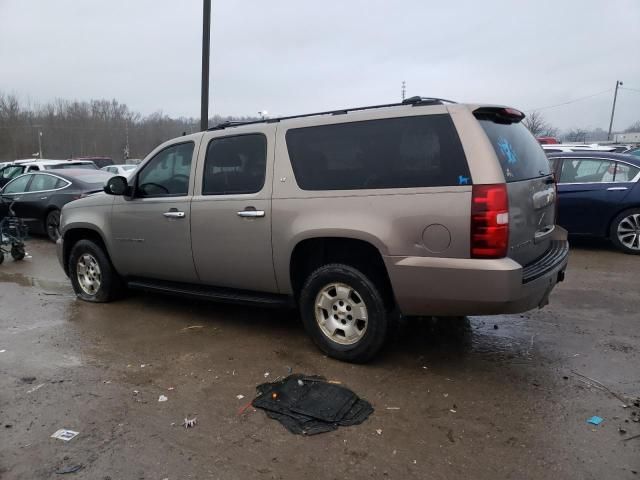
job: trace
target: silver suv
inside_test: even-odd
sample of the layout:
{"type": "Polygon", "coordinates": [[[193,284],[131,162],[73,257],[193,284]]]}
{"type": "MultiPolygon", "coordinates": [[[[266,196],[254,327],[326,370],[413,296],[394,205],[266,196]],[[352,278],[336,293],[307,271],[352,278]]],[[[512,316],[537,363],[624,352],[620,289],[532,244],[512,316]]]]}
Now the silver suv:
{"type": "Polygon", "coordinates": [[[514,313],[544,306],[554,285],[563,278],[568,256],[567,233],[555,224],[555,184],[544,152],[522,123],[523,113],[506,107],[456,104],[437,99],[414,97],[400,104],[367,107],[238,124],[225,124],[166,142],[151,152],[131,178],[111,177],[103,193],[69,203],[63,208],[58,256],[79,298],[90,302],[112,301],[125,287],[225,301],[298,306],[307,332],[326,354],[345,361],[367,361],[381,349],[399,314],[447,316],[514,313]]]}

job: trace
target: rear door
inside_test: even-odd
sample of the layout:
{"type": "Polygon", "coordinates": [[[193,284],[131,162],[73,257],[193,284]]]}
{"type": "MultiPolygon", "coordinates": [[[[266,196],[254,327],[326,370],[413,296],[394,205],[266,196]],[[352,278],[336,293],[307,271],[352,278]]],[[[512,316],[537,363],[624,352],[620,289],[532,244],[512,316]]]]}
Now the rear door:
{"type": "Polygon", "coordinates": [[[549,162],[543,150],[533,136],[521,122],[485,114],[478,115],[480,123],[491,142],[501,165],[507,185],[509,206],[509,257],[523,265],[531,263],[546,253],[550,246],[551,239],[555,226],[555,186],[549,162]]]}
{"type": "Polygon", "coordinates": [[[602,236],[606,234],[609,222],[612,216],[619,211],[621,205],[631,189],[631,182],[638,172],[638,168],[621,164],[611,159],[591,157],[563,158],[559,179],[558,191],[559,197],[559,216],[558,223],[565,228],[572,234],[581,234],[602,236]]]}
{"type": "Polygon", "coordinates": [[[275,125],[266,124],[255,126],[250,133],[237,134],[215,131],[205,134],[200,151],[195,195],[191,207],[191,227],[193,256],[200,282],[209,285],[267,292],[277,292],[273,261],[271,231],[272,226],[271,209],[272,175],[275,125]]]}

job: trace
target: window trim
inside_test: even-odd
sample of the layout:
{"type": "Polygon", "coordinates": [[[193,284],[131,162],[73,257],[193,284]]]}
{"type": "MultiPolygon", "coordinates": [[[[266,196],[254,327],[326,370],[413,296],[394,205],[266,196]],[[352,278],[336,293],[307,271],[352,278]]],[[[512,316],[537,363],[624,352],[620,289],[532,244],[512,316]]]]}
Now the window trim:
{"type": "Polygon", "coordinates": [[[215,136],[209,139],[204,150],[204,157],[202,173],[201,190],[200,195],[204,197],[219,197],[245,195],[254,195],[263,191],[267,182],[269,144],[267,135],[262,132],[248,132],[234,135],[215,136]],[[204,184],[206,176],[207,160],[208,149],[211,143],[216,140],[247,136],[255,136],[257,135],[263,137],[265,144],[265,166],[263,180],[259,189],[251,192],[233,193],[205,193],[204,184]]]}
{"type": "MultiPolygon", "coordinates": [[[[620,163],[630,167],[640,169],[640,166],[635,165],[622,160],[613,159],[609,158],[595,157],[558,157],[550,156],[549,160],[553,159],[557,159],[562,160],[562,167],[565,160],[592,160],[607,161],[615,163],[620,163]]],[[[560,180],[562,172],[562,168],[561,167],[558,173],[558,185],[585,185],[598,184],[621,183],[635,183],[640,182],[640,170],[634,178],[625,182],[569,182],[561,183],[560,180]]]]}
{"type": "Polygon", "coordinates": [[[197,163],[197,157],[194,161],[194,154],[196,154],[196,142],[193,140],[188,140],[186,141],[179,142],[168,145],[157,152],[147,161],[144,164],[140,170],[136,172],[133,188],[132,198],[137,199],[141,199],[174,198],[189,197],[189,189],[193,180],[192,180],[194,165],[194,163],[197,163]],[[190,167],[189,182],[186,194],[165,194],[141,196],[138,195],[138,184],[140,175],[158,155],[167,150],[181,145],[189,144],[189,143],[193,145],[192,157],[190,167]]]}

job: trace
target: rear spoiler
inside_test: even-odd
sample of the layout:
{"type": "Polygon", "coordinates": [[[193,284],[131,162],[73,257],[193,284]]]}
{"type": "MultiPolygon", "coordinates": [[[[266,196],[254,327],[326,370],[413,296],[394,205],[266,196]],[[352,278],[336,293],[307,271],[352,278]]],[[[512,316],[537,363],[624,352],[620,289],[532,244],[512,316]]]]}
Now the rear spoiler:
{"type": "Polygon", "coordinates": [[[508,107],[480,107],[473,111],[474,116],[479,119],[490,120],[502,124],[512,124],[521,122],[525,117],[524,113],[516,109],[508,107]]]}

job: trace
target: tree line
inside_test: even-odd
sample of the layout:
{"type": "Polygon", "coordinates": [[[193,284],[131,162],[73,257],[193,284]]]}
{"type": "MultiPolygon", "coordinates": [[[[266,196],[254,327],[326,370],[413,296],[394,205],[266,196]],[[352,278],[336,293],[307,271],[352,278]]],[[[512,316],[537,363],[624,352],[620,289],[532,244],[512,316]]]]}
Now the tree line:
{"type": "MultiPolygon", "coordinates": [[[[576,128],[563,132],[549,123],[539,111],[532,111],[524,118],[523,123],[531,132],[534,136],[538,137],[543,136],[554,137],[564,141],[573,142],[585,142],[589,141],[593,142],[604,141],[608,140],[608,132],[600,128],[589,130],[582,128],[576,128]]],[[[640,121],[637,121],[632,124],[622,131],[621,133],[640,132],[640,121]]]]}
{"type": "MultiPolygon", "coordinates": [[[[72,101],[60,99],[40,105],[23,104],[17,96],[0,92],[0,161],[31,158],[39,154],[39,145],[41,145],[43,158],[58,159],[75,158],[85,156],[109,156],[117,163],[122,163],[128,158],[142,158],[159,144],[174,137],[199,131],[199,119],[189,118],[172,118],[160,111],[146,116],[130,110],[128,106],[115,100],[72,101]]],[[[230,120],[252,120],[256,117],[224,117],[217,115],[208,120],[211,125],[230,120]]]]}

